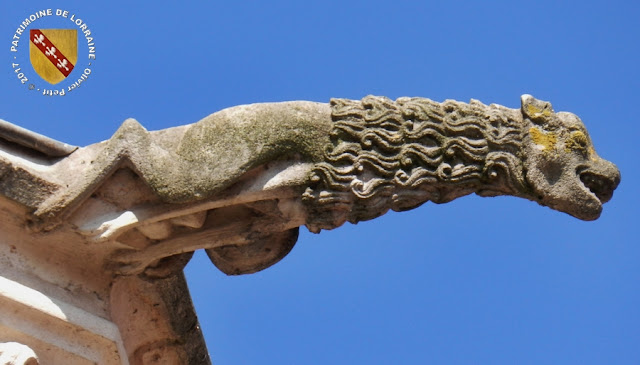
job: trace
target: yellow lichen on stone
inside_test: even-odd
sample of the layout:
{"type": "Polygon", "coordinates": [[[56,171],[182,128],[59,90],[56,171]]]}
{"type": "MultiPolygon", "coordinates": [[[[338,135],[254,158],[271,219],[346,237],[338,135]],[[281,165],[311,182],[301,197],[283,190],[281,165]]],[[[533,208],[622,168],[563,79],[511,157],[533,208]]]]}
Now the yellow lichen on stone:
{"type": "Polygon", "coordinates": [[[565,151],[568,152],[575,151],[585,153],[589,152],[589,141],[586,135],[581,131],[573,131],[565,143],[565,151]]]}
{"type": "Polygon", "coordinates": [[[527,106],[527,110],[529,115],[539,117],[541,114],[541,116],[550,117],[552,113],[550,109],[546,108],[543,109],[533,104],[528,104],[527,106]]]}
{"type": "Polygon", "coordinates": [[[532,139],[535,144],[541,146],[543,151],[550,151],[554,150],[557,142],[557,137],[555,133],[550,132],[546,133],[535,127],[531,127],[529,131],[532,139]]]}

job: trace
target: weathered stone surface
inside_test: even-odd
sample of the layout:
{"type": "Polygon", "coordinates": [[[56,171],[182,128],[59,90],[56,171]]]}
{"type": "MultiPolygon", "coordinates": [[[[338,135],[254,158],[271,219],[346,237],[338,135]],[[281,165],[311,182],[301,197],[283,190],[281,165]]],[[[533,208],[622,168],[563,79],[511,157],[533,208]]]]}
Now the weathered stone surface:
{"type": "Polygon", "coordinates": [[[0,140],[0,220],[4,223],[0,245],[1,274],[15,291],[0,292],[0,315],[4,307],[21,314],[17,318],[0,316],[1,341],[18,341],[34,348],[43,361],[73,356],[73,363],[168,363],[206,363],[208,358],[181,271],[196,249],[205,249],[215,266],[230,275],[256,272],[275,264],[294,247],[299,227],[305,225],[314,232],[377,217],[390,210],[410,210],[428,201],[443,203],[473,193],[483,196],[509,195],[528,199],[584,220],[597,219],[621,179],[616,166],[598,156],[582,121],[572,113],[555,113],[549,104],[524,94],[520,109],[448,100],[441,103],[422,98],[400,98],[396,100],[372,96],[359,100],[334,99],[328,104],[301,101],[240,106],[219,111],[194,124],[149,133],[133,119],[125,121],[111,139],[73,151],[72,147],[60,149],[65,158],[30,149],[33,143],[28,134],[21,145],[0,140]],[[27,306],[19,294],[24,286],[43,299],[41,309],[27,306]],[[63,335],[56,339],[33,327],[39,322],[63,335]],[[72,333],[86,333],[81,347],[71,341],[72,333]],[[49,336],[47,341],[36,340],[37,336],[49,336]]]}
{"type": "Polygon", "coordinates": [[[422,98],[401,98],[394,102],[386,98],[368,97],[360,101],[337,99],[332,101],[334,127],[331,134],[331,143],[323,162],[315,165],[311,177],[312,183],[303,196],[309,212],[306,224],[313,231],[336,228],[345,221],[356,222],[381,216],[389,209],[397,211],[411,209],[425,202],[446,203],[458,197],[474,193],[483,196],[510,195],[529,199],[584,220],[593,220],[600,216],[602,204],[610,199],[620,180],[620,175],[615,165],[602,159],[596,154],[586,129],[578,117],[570,113],[554,113],[550,104],[524,94],[520,111],[495,105],[486,105],[474,100],[468,104],[448,100],[441,104],[422,98]]]}
{"type": "MultiPolygon", "coordinates": [[[[303,101],[239,106],[217,112],[194,124],[150,133],[134,120],[127,120],[110,140],[80,149],[65,158],[29,171],[29,164],[12,163],[10,171],[28,171],[27,177],[11,175],[10,183],[45,181],[48,185],[31,196],[45,196],[30,202],[36,229],[48,231],[65,221],[71,221],[77,231],[97,241],[116,240],[125,247],[114,248],[111,269],[120,274],[136,274],[153,267],[155,278],[171,264],[187,260],[160,260],[202,248],[207,249],[212,261],[227,273],[247,273],[266,268],[284,256],[292,247],[292,231],[302,224],[314,232],[380,216],[390,209],[398,211],[410,209],[429,201],[441,204],[472,193],[484,196],[510,195],[529,199],[584,220],[596,219],[621,179],[616,166],[598,157],[581,119],[570,113],[555,113],[549,104],[524,94],[520,110],[484,104],[474,100],[467,104],[450,100],[440,103],[422,98],[401,98],[395,101],[382,97],[368,96],[360,101],[333,99],[329,105],[303,101]],[[138,187],[123,195],[118,190],[129,183],[138,187]],[[69,171],[83,171],[70,179],[69,171]]],[[[22,202],[15,193],[9,197],[22,202]]]]}
{"type": "Polygon", "coordinates": [[[113,320],[119,327],[131,365],[156,364],[209,364],[210,360],[205,347],[201,345],[203,341],[198,322],[188,295],[186,283],[182,274],[178,274],[152,282],[133,276],[115,278],[110,296],[113,320]],[[153,332],[148,332],[149,323],[154,323],[153,332]]]}

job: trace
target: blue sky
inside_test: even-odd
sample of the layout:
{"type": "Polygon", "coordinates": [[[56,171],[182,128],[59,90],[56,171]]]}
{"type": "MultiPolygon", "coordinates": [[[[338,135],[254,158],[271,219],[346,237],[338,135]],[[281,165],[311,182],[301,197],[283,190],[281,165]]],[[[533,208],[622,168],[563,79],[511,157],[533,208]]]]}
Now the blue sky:
{"type": "Polygon", "coordinates": [[[599,155],[619,165],[623,180],[599,221],[585,222],[520,199],[467,197],[439,206],[430,203],[407,213],[391,213],[377,219],[315,235],[303,228],[297,245],[283,261],[263,272],[243,277],[225,277],[199,252],[185,270],[212,360],[217,364],[634,364],[640,363],[640,249],[637,229],[640,202],[637,146],[640,136],[637,108],[640,91],[640,5],[630,1],[486,1],[482,2],[280,1],[195,2],[165,6],[135,2],[30,1],[1,3],[0,14],[0,118],[66,142],[82,146],[108,139],[125,119],[133,116],[150,131],[190,123],[225,107],[256,102],[303,100],[327,102],[332,97],[360,98],[368,94],[392,97],[421,96],[440,101],[448,98],[467,101],[471,98],[516,108],[525,92],[552,102],[556,111],[573,111],[585,121],[599,155]],[[62,8],[80,15],[95,36],[96,56],[89,79],[65,97],[45,97],[21,85],[12,68],[11,37],[24,17],[42,8],[62,8]]]}

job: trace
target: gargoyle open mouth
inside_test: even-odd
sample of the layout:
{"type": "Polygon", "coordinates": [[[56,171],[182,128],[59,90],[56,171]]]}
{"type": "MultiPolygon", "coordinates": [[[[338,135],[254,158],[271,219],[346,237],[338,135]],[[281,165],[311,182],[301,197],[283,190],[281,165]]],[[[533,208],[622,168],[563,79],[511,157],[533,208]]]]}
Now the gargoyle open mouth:
{"type": "Polygon", "coordinates": [[[580,180],[603,204],[609,201],[612,197],[614,191],[619,183],[619,178],[612,178],[600,175],[592,171],[584,171],[579,173],[580,180]]]}

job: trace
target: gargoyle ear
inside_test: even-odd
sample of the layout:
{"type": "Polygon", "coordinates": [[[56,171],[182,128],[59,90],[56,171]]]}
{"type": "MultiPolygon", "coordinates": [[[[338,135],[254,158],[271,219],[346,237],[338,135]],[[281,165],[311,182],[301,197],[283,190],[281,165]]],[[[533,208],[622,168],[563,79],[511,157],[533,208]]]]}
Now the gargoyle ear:
{"type": "Polygon", "coordinates": [[[532,121],[537,124],[544,124],[551,119],[554,112],[550,103],[543,101],[539,100],[528,94],[521,95],[521,109],[524,116],[532,121]]]}

